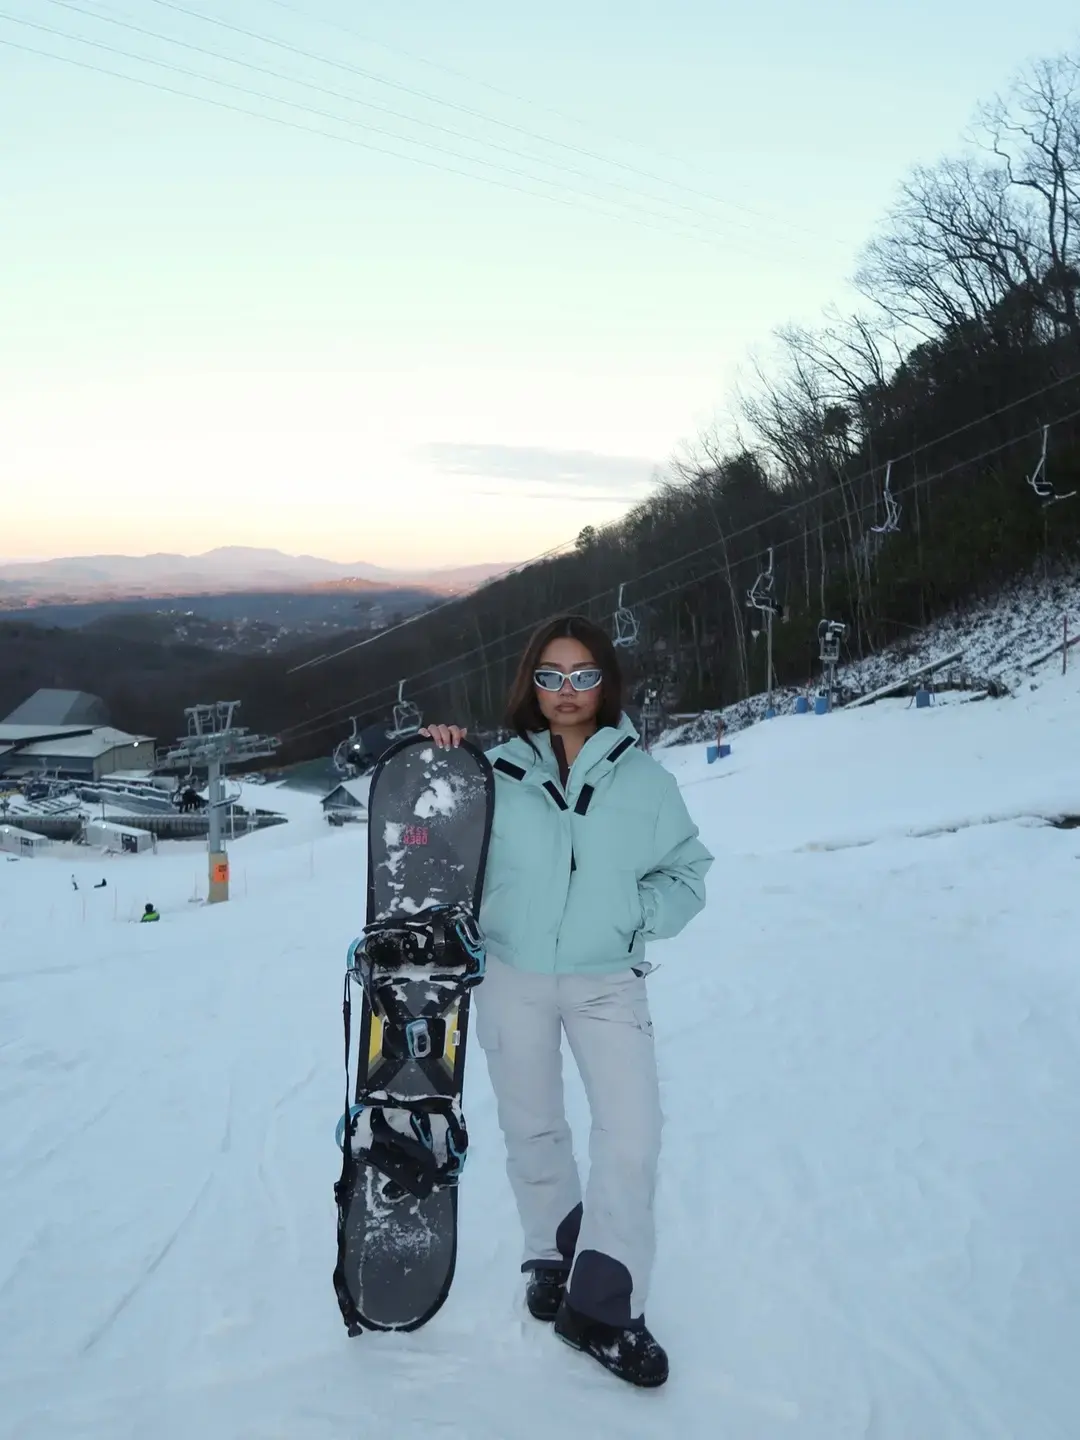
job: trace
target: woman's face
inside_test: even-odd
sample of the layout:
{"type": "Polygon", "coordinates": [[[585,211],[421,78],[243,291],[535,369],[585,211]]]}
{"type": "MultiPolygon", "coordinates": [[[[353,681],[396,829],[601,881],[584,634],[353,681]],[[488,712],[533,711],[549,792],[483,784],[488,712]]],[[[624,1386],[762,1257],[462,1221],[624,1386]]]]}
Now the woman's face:
{"type": "MultiPolygon", "coordinates": [[[[567,678],[559,692],[546,691],[534,685],[540,711],[550,726],[557,730],[578,727],[594,727],[597,713],[601,702],[603,687],[599,685],[588,691],[575,691],[567,678]]],[[[568,637],[560,637],[551,641],[543,650],[537,668],[551,668],[568,674],[576,670],[596,667],[597,663],[589,650],[580,642],[568,637]]]]}

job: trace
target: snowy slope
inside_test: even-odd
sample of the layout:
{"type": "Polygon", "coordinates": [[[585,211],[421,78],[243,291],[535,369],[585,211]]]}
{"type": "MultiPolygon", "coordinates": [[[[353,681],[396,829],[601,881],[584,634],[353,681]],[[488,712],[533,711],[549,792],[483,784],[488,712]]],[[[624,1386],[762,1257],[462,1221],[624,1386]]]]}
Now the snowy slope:
{"type": "MultiPolygon", "coordinates": [[[[1028,664],[1062,642],[1065,619],[1069,638],[1080,636],[1080,568],[1050,576],[1032,575],[1007,588],[990,600],[938,620],[881,652],[852,660],[844,650],[836,672],[838,689],[851,695],[865,696],[961,651],[962,658],[930,677],[941,702],[969,698],[963,690],[950,692],[952,679],[957,673],[971,681],[994,682],[1013,693],[1028,685],[1028,664]]],[[[669,729],[658,743],[662,746],[714,738],[717,720],[722,718],[728,736],[764,717],[768,697],[762,693],[669,729]]],[[[773,692],[774,705],[781,714],[793,712],[796,695],[813,696],[823,685],[820,663],[800,686],[782,686],[773,692]]],[[[1080,664],[1080,646],[1071,646],[1071,663],[1080,664]]],[[[764,657],[758,654],[755,661],[761,674],[765,673],[764,657]]],[[[1060,650],[1049,668],[1061,668],[1060,650]]],[[[765,638],[761,632],[754,644],[764,648],[765,638]]]]}
{"type": "MultiPolygon", "coordinates": [[[[456,1285],[444,1310],[417,1334],[347,1339],[333,1297],[335,1124],[343,1102],[339,985],[346,945],[362,921],[363,827],[328,828],[311,797],[289,794],[290,824],[236,842],[233,901],[211,909],[190,903],[205,884],[205,857],[195,846],[163,845],[157,855],[83,859],[74,892],[70,856],[0,863],[0,1433],[11,1440],[255,1440],[427,1434],[483,1440],[669,1437],[745,1440],[1075,1440],[1080,1321],[1080,833],[1036,818],[1080,814],[1080,666],[1012,699],[916,711],[896,702],[829,716],[783,717],[736,734],[730,759],[707,768],[700,745],[663,752],[716,855],[708,911],[678,940],[654,947],[651,991],[667,1122],[658,1208],[659,1252],[649,1321],[672,1353],[672,1381],[654,1395],[630,1391],[560,1345],[522,1311],[518,1232],[482,1053],[472,1048],[466,1092],[473,1148],[462,1194],[462,1244],[456,1285]],[[163,909],[159,926],[129,923],[149,898],[163,909]]],[[[584,1106],[575,1076],[569,1094],[582,1153],[584,1106]]]]}

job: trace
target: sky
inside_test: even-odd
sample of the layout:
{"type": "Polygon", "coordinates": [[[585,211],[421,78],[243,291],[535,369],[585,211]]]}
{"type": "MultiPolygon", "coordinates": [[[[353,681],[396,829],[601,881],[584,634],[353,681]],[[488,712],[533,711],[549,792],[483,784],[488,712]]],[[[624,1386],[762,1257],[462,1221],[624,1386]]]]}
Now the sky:
{"type": "Polygon", "coordinates": [[[908,170],[956,148],[977,104],[1006,86],[1019,64],[1077,43],[1075,1],[914,0],[902,7],[869,7],[864,0],[765,0],[732,10],[703,0],[550,0],[545,7],[310,0],[0,0],[0,123],[7,138],[0,164],[0,448],[4,496],[0,556],[21,558],[256,545],[392,566],[524,560],[624,514],[706,427],[730,424],[736,387],[779,324],[814,320],[846,297],[860,251],[908,170]]]}

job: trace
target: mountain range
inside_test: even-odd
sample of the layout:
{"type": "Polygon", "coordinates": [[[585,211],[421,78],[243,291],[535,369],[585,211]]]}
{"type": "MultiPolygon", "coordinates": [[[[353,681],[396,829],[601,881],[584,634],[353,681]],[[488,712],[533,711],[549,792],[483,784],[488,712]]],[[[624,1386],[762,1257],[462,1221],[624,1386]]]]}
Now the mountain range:
{"type": "Polygon", "coordinates": [[[292,555],[273,549],[226,545],[192,556],[162,552],[143,556],[100,555],[0,563],[0,609],[13,603],[18,606],[74,601],[264,591],[286,591],[329,587],[367,590],[413,588],[448,594],[471,589],[511,567],[505,563],[409,570],[382,567],[364,562],[340,562],[309,555],[292,555]]]}

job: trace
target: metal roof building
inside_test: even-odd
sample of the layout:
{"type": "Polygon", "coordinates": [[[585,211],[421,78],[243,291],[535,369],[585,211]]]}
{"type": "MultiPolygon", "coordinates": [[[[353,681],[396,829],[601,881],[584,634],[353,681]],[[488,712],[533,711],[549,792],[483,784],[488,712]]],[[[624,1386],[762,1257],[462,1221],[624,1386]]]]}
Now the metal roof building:
{"type": "Polygon", "coordinates": [[[154,765],[154,737],[130,734],[109,725],[104,704],[98,697],[77,691],[39,690],[0,723],[0,775],[23,776],[45,773],[66,779],[95,780],[116,771],[137,769],[148,770],[154,765]]]}
{"type": "Polygon", "coordinates": [[[28,725],[40,727],[81,726],[92,727],[109,726],[110,718],[104,702],[98,696],[79,691],[43,688],[38,690],[5,718],[3,725],[28,725]]]}

